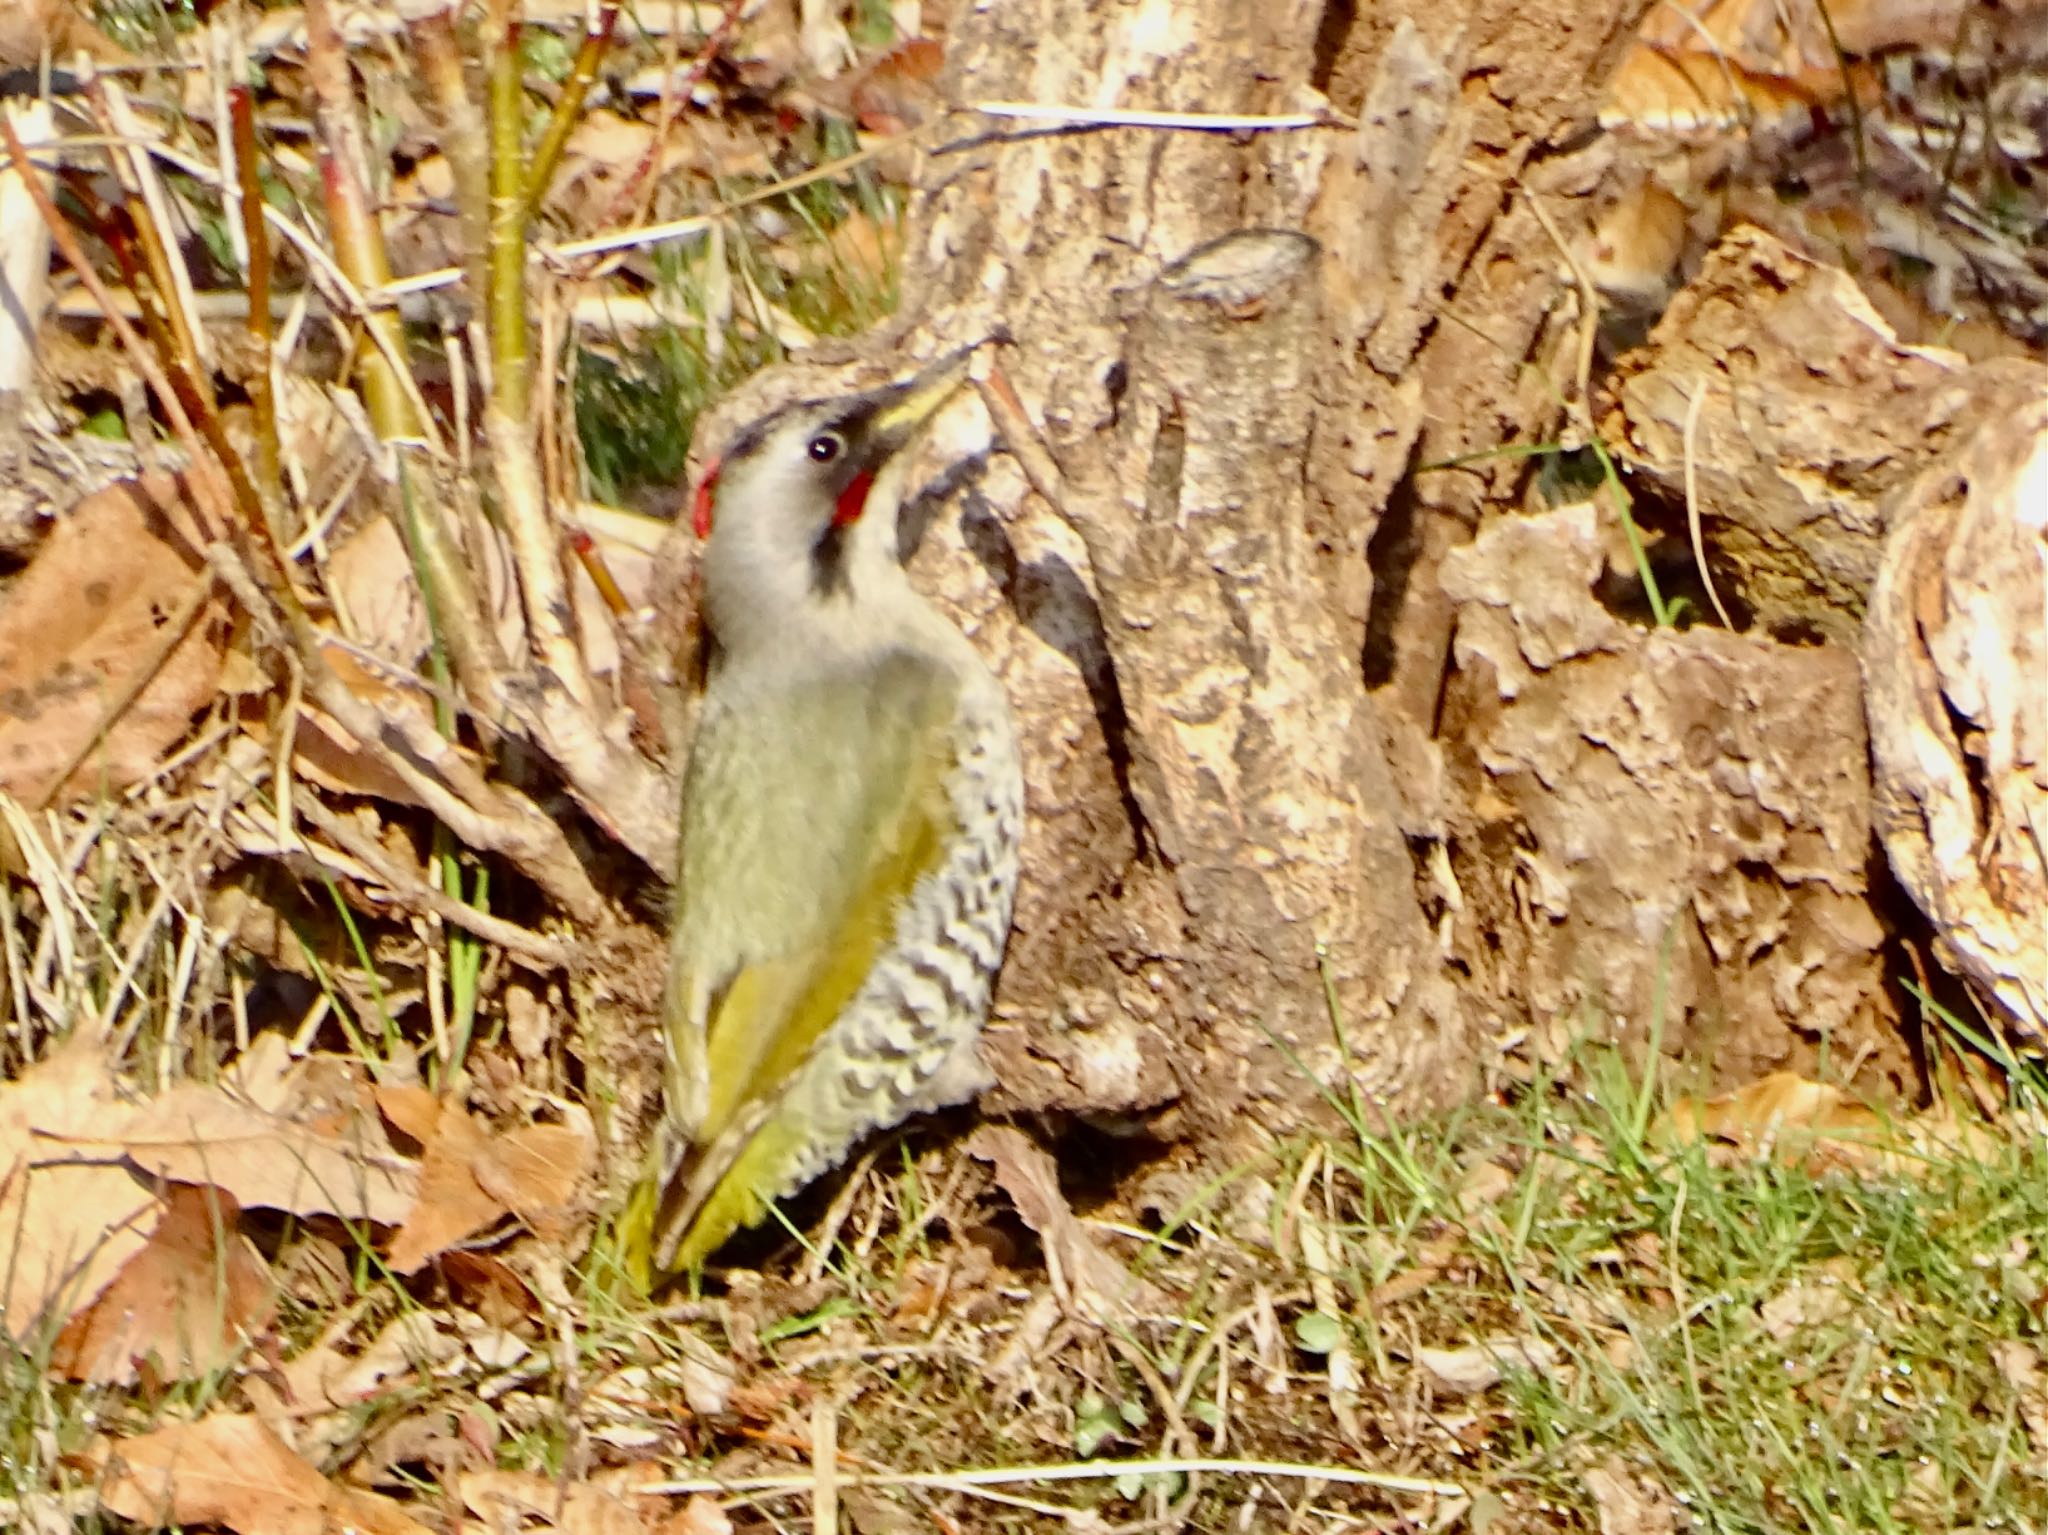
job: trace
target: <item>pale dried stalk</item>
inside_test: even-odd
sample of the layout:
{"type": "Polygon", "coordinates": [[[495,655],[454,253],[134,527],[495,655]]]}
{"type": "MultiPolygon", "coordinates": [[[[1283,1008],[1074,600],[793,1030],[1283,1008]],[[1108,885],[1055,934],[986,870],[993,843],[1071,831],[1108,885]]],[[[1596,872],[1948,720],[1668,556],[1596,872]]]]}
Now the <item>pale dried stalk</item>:
{"type": "Polygon", "coordinates": [[[513,960],[544,972],[564,967],[569,957],[567,946],[456,900],[429,885],[418,872],[400,868],[371,837],[308,796],[301,804],[305,818],[371,873],[390,893],[394,905],[417,914],[434,916],[504,950],[513,960]]]}
{"type": "MultiPolygon", "coordinates": [[[[290,641],[306,668],[307,684],[316,702],[367,749],[375,749],[421,803],[470,848],[505,856],[576,920],[593,921],[602,913],[603,901],[569,847],[561,828],[522,793],[489,782],[472,762],[425,718],[409,715],[386,716],[356,695],[326,664],[320,653],[322,636],[303,612],[286,610],[290,641]]],[[[253,612],[269,610],[255,579],[231,549],[217,543],[208,553],[217,573],[253,612]]]]}
{"type": "Polygon", "coordinates": [[[136,229],[149,260],[153,278],[158,282],[166,319],[177,342],[178,355],[188,359],[195,388],[209,395],[212,349],[203,326],[198,323],[195,289],[181,249],[163,235],[174,227],[169,202],[152,157],[143,146],[143,126],[123,90],[115,82],[103,78],[94,82],[93,93],[110,134],[126,142],[125,150],[111,156],[126,194],[139,196],[148,217],[136,219],[136,229]]]}

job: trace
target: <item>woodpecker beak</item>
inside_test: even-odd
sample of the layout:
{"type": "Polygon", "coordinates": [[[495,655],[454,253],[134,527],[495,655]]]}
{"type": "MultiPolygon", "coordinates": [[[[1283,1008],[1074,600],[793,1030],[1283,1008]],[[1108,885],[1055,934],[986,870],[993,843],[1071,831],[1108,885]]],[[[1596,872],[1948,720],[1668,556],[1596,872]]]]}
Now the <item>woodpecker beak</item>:
{"type": "Polygon", "coordinates": [[[836,498],[832,526],[844,529],[864,515],[871,488],[885,469],[965,381],[972,348],[966,348],[948,355],[905,383],[873,392],[863,398],[856,424],[848,429],[856,448],[851,457],[852,474],[836,498]]]}
{"type": "Polygon", "coordinates": [[[876,407],[861,428],[863,455],[870,469],[875,469],[902,450],[933,415],[950,400],[966,379],[973,348],[963,348],[935,362],[911,380],[878,393],[876,407]]]}

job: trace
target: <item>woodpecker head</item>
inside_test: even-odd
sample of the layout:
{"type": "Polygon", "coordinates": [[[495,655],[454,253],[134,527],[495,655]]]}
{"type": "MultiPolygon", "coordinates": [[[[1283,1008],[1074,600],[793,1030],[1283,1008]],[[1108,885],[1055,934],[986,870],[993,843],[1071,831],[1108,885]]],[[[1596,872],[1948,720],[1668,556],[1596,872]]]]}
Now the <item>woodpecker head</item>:
{"type": "Polygon", "coordinates": [[[908,461],[902,451],[965,378],[968,352],[948,356],[907,382],[855,396],[787,405],[742,430],[709,468],[694,493],[693,524],[698,536],[707,540],[703,564],[705,613],[722,646],[743,645],[749,635],[768,636],[798,613],[828,614],[892,596],[905,587],[899,567],[897,519],[908,461]]]}

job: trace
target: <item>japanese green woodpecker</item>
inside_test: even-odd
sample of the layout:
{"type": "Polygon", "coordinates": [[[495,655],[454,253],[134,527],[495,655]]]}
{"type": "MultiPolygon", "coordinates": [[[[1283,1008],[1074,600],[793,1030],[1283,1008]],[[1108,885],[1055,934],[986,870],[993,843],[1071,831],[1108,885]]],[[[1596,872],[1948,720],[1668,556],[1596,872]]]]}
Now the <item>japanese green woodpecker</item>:
{"type": "Polygon", "coordinates": [[[843,1159],[859,1138],[918,1113],[967,1100],[991,1083],[978,1046],[1011,920],[1023,810],[1019,755],[1004,691],[964,636],[913,589],[900,560],[898,521],[911,439],[966,377],[965,352],[894,388],[782,408],[739,433],[703,478],[694,508],[712,664],[683,788],[681,846],[665,1006],[666,1077],[658,1139],[623,1226],[626,1259],[644,1284],[699,1267],[736,1230],[843,1159]]]}

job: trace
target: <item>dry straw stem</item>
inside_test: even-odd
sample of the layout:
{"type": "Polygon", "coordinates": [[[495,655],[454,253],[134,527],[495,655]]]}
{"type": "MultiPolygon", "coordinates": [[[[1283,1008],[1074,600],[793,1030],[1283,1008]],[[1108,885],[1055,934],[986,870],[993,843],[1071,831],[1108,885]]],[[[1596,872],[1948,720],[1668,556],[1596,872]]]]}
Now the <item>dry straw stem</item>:
{"type": "Polygon", "coordinates": [[[247,265],[247,329],[258,356],[252,380],[252,400],[256,416],[259,486],[267,501],[283,505],[283,481],[273,374],[275,337],[270,309],[273,265],[267,230],[263,219],[264,197],[259,178],[253,99],[249,86],[239,85],[229,93],[229,112],[238,205],[247,265]]]}
{"type": "MultiPolygon", "coordinates": [[[[320,637],[291,583],[289,569],[281,565],[262,582],[232,546],[216,541],[206,550],[213,569],[260,622],[280,612],[317,701],[362,743],[382,745],[391,766],[423,803],[471,847],[504,855],[578,920],[596,920],[603,904],[559,827],[524,796],[491,784],[449,744],[411,718],[387,719],[355,696],[324,662],[320,637]]],[[[0,134],[61,251],[90,291],[103,301],[106,320],[156,395],[192,462],[189,482],[207,504],[217,530],[235,527],[235,503],[240,500],[246,526],[264,528],[263,511],[214,417],[206,446],[164,368],[119,312],[69,226],[38,179],[28,173],[29,157],[11,123],[0,115],[0,134]]]]}
{"type": "Polygon", "coordinates": [[[1710,384],[1704,377],[1695,384],[1687,409],[1683,430],[1684,482],[1688,530],[1697,568],[1708,597],[1723,627],[1733,632],[1735,626],[1719,595],[1705,551],[1697,490],[1697,430],[1702,409],[1710,384]]]}
{"type": "Polygon", "coordinates": [[[572,134],[581,120],[581,109],[610,45],[621,13],[622,0],[605,0],[593,24],[586,32],[541,141],[532,156],[526,172],[526,213],[529,218],[536,212],[572,134]]]}
{"type": "MultiPolygon", "coordinates": [[[[596,921],[604,904],[559,826],[519,791],[491,783],[461,749],[441,736],[430,721],[406,711],[387,716],[360,698],[327,665],[321,650],[324,637],[301,609],[286,609],[290,642],[304,668],[313,699],[360,743],[377,750],[423,806],[472,849],[500,854],[521,870],[564,911],[579,921],[596,921]]],[[[267,616],[270,610],[253,576],[232,550],[216,544],[210,552],[216,570],[251,612],[267,616]]]]}
{"type": "MultiPolygon", "coordinates": [[[[635,168],[615,194],[598,222],[607,224],[625,216],[626,210],[652,189],[649,177],[659,160],[677,115],[679,101],[685,103],[735,29],[748,0],[727,0],[718,24],[705,36],[687,72],[678,80],[672,66],[665,71],[658,115],[650,140],[635,168]]],[[[672,32],[671,44],[679,42],[672,32]]]]}
{"type": "Polygon", "coordinates": [[[568,945],[533,933],[509,921],[480,911],[433,888],[420,873],[400,868],[375,839],[308,796],[301,801],[301,814],[326,836],[371,872],[388,889],[396,905],[418,914],[430,915],[504,949],[515,961],[544,972],[562,967],[569,959],[568,945]]]}
{"type": "MultiPolygon", "coordinates": [[[[938,1491],[966,1491],[999,1486],[1202,1474],[1270,1480],[1299,1480],[1375,1488],[1392,1493],[1463,1500],[1468,1494],[1461,1484],[1354,1467],[1249,1459],[1194,1457],[1166,1457],[1057,1463],[1040,1466],[996,1467],[947,1472],[844,1472],[837,1476],[837,1487],[915,1487],[938,1491]]],[[[664,1496],[756,1492],[806,1493],[814,1488],[813,1473],[722,1479],[706,1477],[648,1484],[633,1489],[639,1494],[664,1496]]]]}

